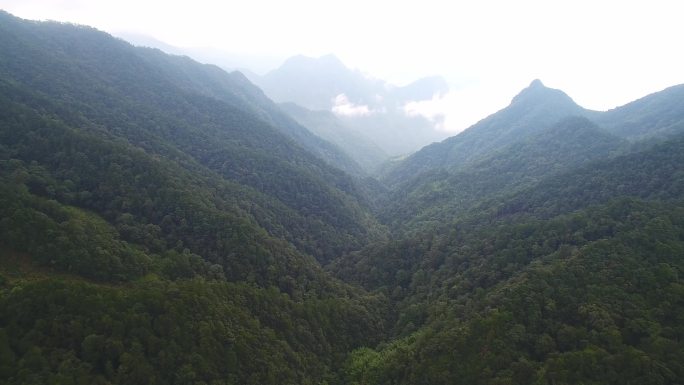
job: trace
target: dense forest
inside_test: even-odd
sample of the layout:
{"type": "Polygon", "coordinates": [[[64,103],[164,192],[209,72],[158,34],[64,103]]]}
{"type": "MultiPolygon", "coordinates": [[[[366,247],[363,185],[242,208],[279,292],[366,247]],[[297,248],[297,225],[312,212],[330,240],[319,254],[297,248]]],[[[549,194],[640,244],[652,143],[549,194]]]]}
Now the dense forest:
{"type": "Polygon", "coordinates": [[[0,384],[679,384],[684,376],[684,86],[676,86],[607,112],[586,111],[565,94],[534,81],[506,107],[458,135],[380,167],[381,152],[352,131],[339,134],[350,123],[293,105],[276,105],[242,75],[147,48],[134,47],[97,30],[69,24],[27,21],[0,11],[0,384]]]}

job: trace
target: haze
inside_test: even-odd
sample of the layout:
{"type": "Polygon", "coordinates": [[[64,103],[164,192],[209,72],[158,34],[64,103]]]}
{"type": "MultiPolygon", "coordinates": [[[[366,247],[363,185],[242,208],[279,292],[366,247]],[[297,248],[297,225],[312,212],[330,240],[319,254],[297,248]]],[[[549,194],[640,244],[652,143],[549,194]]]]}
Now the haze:
{"type": "Polygon", "coordinates": [[[516,93],[537,77],[550,87],[562,89],[581,105],[589,109],[606,110],[675,84],[684,83],[684,52],[680,49],[684,26],[680,19],[682,8],[679,1],[581,1],[565,2],[541,1],[503,1],[449,2],[433,0],[419,1],[265,1],[219,2],[200,0],[190,2],[170,1],[0,0],[0,7],[22,18],[56,20],[90,25],[116,35],[127,33],[143,34],[178,47],[203,47],[261,59],[262,67],[251,69],[261,73],[295,53],[315,56],[334,53],[347,65],[372,76],[400,85],[428,75],[442,75],[450,82],[452,91],[443,97],[409,106],[412,113],[447,116],[439,129],[456,132],[505,106],[516,93]]]}

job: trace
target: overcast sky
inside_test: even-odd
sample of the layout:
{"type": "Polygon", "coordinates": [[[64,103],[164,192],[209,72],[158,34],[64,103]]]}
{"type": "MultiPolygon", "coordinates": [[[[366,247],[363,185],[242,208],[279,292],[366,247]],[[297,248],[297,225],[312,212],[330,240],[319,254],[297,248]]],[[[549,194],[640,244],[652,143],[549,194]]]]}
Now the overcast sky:
{"type": "Polygon", "coordinates": [[[150,36],[175,46],[188,47],[211,47],[235,53],[283,58],[297,54],[316,56],[333,53],[349,66],[399,85],[429,75],[443,75],[451,84],[452,92],[444,98],[412,107],[424,110],[426,114],[447,112],[447,130],[456,131],[505,106],[516,93],[536,78],[540,78],[547,86],[562,89],[583,107],[606,110],[675,84],[684,83],[684,21],[684,2],[677,0],[619,1],[583,0],[561,1],[504,0],[498,1],[464,1],[280,0],[211,1],[77,0],[0,0],[0,8],[23,18],[67,21],[90,25],[111,33],[133,32],[150,36]]]}

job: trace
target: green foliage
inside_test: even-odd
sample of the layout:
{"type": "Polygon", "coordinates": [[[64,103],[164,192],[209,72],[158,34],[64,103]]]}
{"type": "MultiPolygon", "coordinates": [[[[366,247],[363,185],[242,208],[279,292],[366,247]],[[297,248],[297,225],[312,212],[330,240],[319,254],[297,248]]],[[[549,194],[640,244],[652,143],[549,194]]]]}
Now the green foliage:
{"type": "Polygon", "coordinates": [[[669,137],[681,133],[684,129],[684,85],[677,85],[647,96],[599,115],[595,118],[597,122],[614,134],[633,140],[652,139],[662,137],[669,137]]]}
{"type": "Polygon", "coordinates": [[[24,186],[18,186],[10,184],[0,184],[0,245],[29,254],[40,264],[95,279],[106,280],[126,280],[142,276],[151,269],[152,259],[139,249],[118,239],[118,234],[112,226],[93,215],[74,208],[65,207],[54,201],[39,198],[29,193],[24,186]]]}
{"type": "MultiPolygon", "coordinates": [[[[395,305],[393,341],[374,350],[362,349],[352,354],[345,370],[349,383],[399,384],[556,383],[636,384],[641,383],[665,384],[676,383],[684,376],[680,299],[684,254],[684,209],[681,168],[684,141],[681,137],[625,155],[576,166],[515,191],[503,187],[499,196],[485,194],[462,207],[451,208],[437,199],[435,213],[421,214],[435,223],[407,222],[400,237],[383,244],[376,244],[338,260],[330,268],[345,279],[385,293],[395,305]]],[[[496,183],[496,172],[478,183],[496,183]]],[[[502,166],[512,165],[510,157],[502,166]]],[[[458,190],[445,195],[458,196],[458,190]]]]}
{"type": "MultiPolygon", "coordinates": [[[[0,383],[7,384],[662,384],[682,383],[684,355],[684,139],[679,133],[677,88],[640,102],[613,117],[652,127],[655,136],[672,135],[667,141],[628,144],[582,117],[551,124],[569,113],[598,117],[578,107],[559,91],[545,89],[538,81],[514,100],[510,108],[481,122],[479,129],[427,149],[407,161],[410,178],[394,183],[391,192],[374,180],[357,181],[308,153],[316,143],[241,76],[148,49],[138,49],[89,28],[53,23],[26,22],[0,12],[0,383]],[[393,231],[390,237],[370,212],[373,206],[393,231]],[[486,142],[494,134],[501,139],[463,153],[457,150],[486,142]],[[662,122],[646,111],[662,111],[662,122]]],[[[610,126],[611,131],[631,139],[649,134],[631,126],[622,131],[610,126]]]]}
{"type": "Polygon", "coordinates": [[[356,347],[359,339],[374,340],[380,326],[359,302],[344,299],[326,300],[311,299],[298,303],[274,289],[261,289],[248,285],[198,280],[172,282],[155,281],[137,283],[123,287],[106,287],[74,281],[47,280],[21,283],[3,292],[0,298],[0,358],[0,382],[7,384],[46,383],[69,381],[74,383],[159,384],[211,383],[216,384],[312,384],[335,377],[332,370],[345,352],[356,347]]]}
{"type": "MultiPolygon", "coordinates": [[[[684,210],[681,205],[673,210],[671,206],[624,200],[552,220],[507,225],[491,233],[494,239],[464,240],[453,242],[475,252],[461,257],[456,248],[432,273],[432,284],[418,288],[401,303],[400,314],[417,302],[427,301],[426,318],[420,330],[377,351],[359,350],[352,354],[346,372],[352,381],[381,384],[526,383],[668,384],[675,383],[684,376],[684,348],[680,342],[684,335],[681,293],[684,267],[684,210]]],[[[420,266],[427,270],[427,260],[420,266]]]]}
{"type": "MultiPolygon", "coordinates": [[[[278,108],[249,84],[214,68],[145,49],[138,49],[93,29],[56,23],[36,23],[24,22],[5,14],[0,16],[0,52],[4,53],[0,65],[0,116],[2,120],[1,142],[9,153],[2,159],[15,158],[27,163],[36,162],[58,182],[71,182],[81,195],[103,193],[91,200],[104,200],[99,207],[85,206],[112,220],[111,216],[128,213],[138,218],[139,213],[119,207],[124,196],[167,197],[191,190],[201,191],[186,198],[195,206],[213,205],[216,200],[220,210],[232,211],[231,216],[252,217],[273,236],[286,239],[301,251],[325,262],[342,253],[353,250],[382,234],[366,207],[365,199],[353,179],[315,157],[280,131],[286,125],[297,125],[280,111],[280,120],[266,113],[278,108]],[[159,177],[170,179],[171,191],[161,188],[159,177]],[[103,183],[96,179],[97,175],[108,176],[103,183]],[[178,188],[190,182],[198,186],[178,188]],[[164,172],[151,172],[151,167],[164,172]]],[[[171,201],[153,213],[159,217],[150,223],[159,226],[163,216],[177,211],[171,201]]],[[[181,215],[192,215],[196,206],[181,215]]],[[[182,218],[170,218],[176,223],[182,218]]]]}
{"type": "Polygon", "coordinates": [[[620,139],[602,130],[585,118],[577,117],[570,117],[562,120],[540,133],[518,141],[488,155],[481,160],[452,172],[440,171],[425,173],[410,179],[395,189],[381,215],[382,220],[391,223],[395,226],[414,227],[418,224],[443,221],[462,215],[486,198],[500,200],[513,192],[530,187],[546,177],[573,170],[579,166],[600,159],[604,159],[620,149],[623,143],[620,139]]]}
{"type": "Polygon", "coordinates": [[[512,195],[506,202],[489,202],[488,206],[495,206],[499,216],[523,213],[531,213],[544,219],[558,214],[575,210],[594,204],[604,203],[614,197],[625,196],[668,201],[680,199],[684,194],[684,173],[681,167],[684,162],[684,136],[680,134],[668,141],[651,146],[646,149],[607,160],[593,162],[561,174],[544,179],[536,186],[512,195]]]}

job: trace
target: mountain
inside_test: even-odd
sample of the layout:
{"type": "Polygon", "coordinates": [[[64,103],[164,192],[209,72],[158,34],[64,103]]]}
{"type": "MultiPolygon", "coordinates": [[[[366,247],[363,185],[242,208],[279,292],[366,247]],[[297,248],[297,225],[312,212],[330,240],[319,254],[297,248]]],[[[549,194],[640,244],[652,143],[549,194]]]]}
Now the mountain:
{"type": "Polygon", "coordinates": [[[136,46],[158,49],[168,54],[182,56],[186,54],[182,48],[174,46],[163,41],[148,35],[130,32],[120,32],[113,35],[116,37],[124,40],[136,46]]]}
{"type": "Polygon", "coordinates": [[[684,213],[683,133],[677,133],[678,95],[671,90],[635,102],[638,107],[604,115],[579,109],[580,116],[559,117],[559,110],[575,115],[579,110],[561,93],[542,89],[536,81],[504,110],[470,128],[475,133],[440,143],[423,172],[398,175],[380,217],[393,228],[393,237],[335,260],[328,268],[344,280],[387,295],[394,310],[391,343],[373,349],[365,347],[352,352],[345,370],[349,380],[381,384],[528,383],[598,383],[615,384],[629,382],[677,383],[684,373],[678,362],[684,355],[684,347],[678,342],[684,331],[678,324],[682,314],[682,303],[672,304],[682,288],[684,213]],[[512,135],[496,147],[470,149],[461,145],[488,131],[512,135]],[[622,111],[630,111],[646,141],[623,133],[622,111]],[[448,162],[451,148],[445,143],[464,150],[458,162],[448,162]],[[537,115],[549,102],[557,108],[537,115]],[[603,128],[604,122],[614,120],[617,124],[603,128]],[[507,125],[492,124],[505,117],[507,125]],[[658,117],[669,117],[663,126],[658,117]],[[513,138],[513,127],[522,138],[513,138]],[[675,128],[665,133],[662,126],[675,128]],[[655,347],[667,345],[667,351],[655,347]]]}
{"type": "MultiPolygon", "coordinates": [[[[679,384],[684,376],[684,136],[679,127],[678,86],[605,113],[585,111],[561,92],[534,82],[506,108],[451,139],[415,154],[425,161],[410,172],[396,172],[389,187],[368,176],[351,176],[315,154],[315,141],[306,145],[306,130],[289,115],[320,120],[320,133],[345,128],[339,143],[358,130],[325,111],[311,111],[292,105],[276,106],[242,76],[150,49],[137,48],[87,26],[22,20],[0,12],[0,384],[562,384],[679,384]]],[[[437,80],[415,85],[415,95],[440,84],[437,80]]],[[[360,106],[347,98],[346,111],[360,106]]]]}
{"type": "Polygon", "coordinates": [[[596,160],[605,159],[622,150],[628,144],[624,140],[602,129],[584,117],[568,117],[523,140],[515,142],[496,151],[476,162],[452,172],[448,172],[443,170],[423,173],[418,177],[408,180],[393,190],[379,218],[396,225],[408,223],[414,226],[419,222],[430,223],[440,222],[464,213],[483,200],[507,194],[535,184],[546,177],[567,171],[596,160]]]}
{"type": "Polygon", "coordinates": [[[631,382],[677,383],[684,373],[679,362],[684,356],[682,317],[681,291],[684,248],[684,175],[681,171],[684,138],[681,134],[671,140],[634,153],[596,161],[542,179],[539,183],[495,199],[486,199],[464,214],[438,219],[439,224],[428,229],[418,227],[388,242],[375,244],[336,261],[331,268],[337,275],[372,290],[387,293],[395,309],[394,341],[376,348],[362,348],[352,352],[346,368],[350,380],[382,384],[429,383],[433,384],[590,382],[612,384],[631,382]]]}
{"type": "Polygon", "coordinates": [[[320,264],[385,234],[370,213],[367,200],[354,178],[318,158],[284,132],[300,127],[271,104],[258,102],[263,96],[241,76],[153,50],[137,48],[92,28],[68,24],[26,21],[0,12],[0,322],[0,382],[10,384],[63,382],[140,384],[186,382],[227,383],[316,383],[334,377],[347,351],[382,336],[384,299],[342,283],[323,270],[320,264]]]}
{"type": "Polygon", "coordinates": [[[350,100],[363,104],[371,103],[377,89],[382,87],[382,83],[368,79],[358,72],[350,70],[335,55],[327,55],[316,59],[300,55],[289,58],[278,68],[266,74],[259,80],[258,84],[270,98],[278,102],[292,102],[313,110],[330,110],[336,97],[341,94],[345,94],[350,100]]]}
{"type": "Polygon", "coordinates": [[[584,109],[576,104],[564,92],[545,87],[539,80],[535,80],[514,98],[509,106],[477,123],[461,133],[444,141],[427,146],[403,161],[386,168],[383,177],[386,183],[392,184],[423,172],[443,169],[448,170],[456,170],[468,167],[509,143],[525,139],[565,117],[572,116],[584,116],[608,132],[633,142],[645,139],[656,141],[683,132],[684,110],[682,104],[684,88],[681,84],[647,96],[638,100],[606,112],[591,111],[584,109]]]}
{"type": "Polygon", "coordinates": [[[595,118],[596,122],[615,134],[631,140],[635,140],[670,136],[684,131],[682,123],[684,119],[684,85],[677,85],[646,96],[635,101],[601,114],[595,118]]]}
{"type": "Polygon", "coordinates": [[[540,80],[534,80],[528,87],[515,96],[508,107],[484,119],[457,135],[440,142],[429,145],[409,157],[391,169],[384,179],[391,184],[422,172],[437,169],[457,169],[472,163],[514,141],[526,138],[539,132],[566,116],[585,116],[591,114],[577,105],[571,98],[561,91],[545,87],[540,80]]]}
{"type": "Polygon", "coordinates": [[[138,51],[147,51],[145,55],[141,55],[143,60],[154,66],[158,66],[165,76],[178,87],[191,92],[198,93],[217,99],[243,110],[247,110],[281,131],[307,150],[332,165],[354,175],[363,175],[362,170],[353,160],[338,148],[313,134],[282,111],[240,72],[226,73],[218,67],[211,65],[201,65],[186,57],[176,57],[167,55],[157,50],[146,50],[139,47],[138,51]]]}
{"type": "Polygon", "coordinates": [[[363,134],[390,156],[404,155],[412,152],[427,144],[443,139],[446,135],[435,130],[434,123],[421,116],[408,116],[403,107],[408,103],[430,99],[448,91],[448,86],[442,77],[431,77],[422,79],[403,87],[393,86],[381,80],[369,78],[361,73],[347,68],[335,55],[327,55],[316,59],[299,55],[288,59],[278,68],[261,77],[252,79],[271,98],[277,102],[297,104],[308,109],[332,111],[348,126],[363,134]]]}
{"type": "Polygon", "coordinates": [[[392,86],[381,80],[369,78],[360,72],[349,69],[335,55],[326,55],[319,58],[314,58],[298,55],[288,59],[278,68],[266,74],[258,82],[266,94],[277,101],[292,102],[313,110],[329,110],[334,106],[335,99],[339,94],[344,94],[348,100],[355,104],[368,106],[372,109],[385,108],[394,104],[400,105],[406,102],[413,101],[430,100],[433,96],[447,93],[450,88],[443,78],[438,76],[426,77],[402,87],[392,86]]]}
{"type": "Polygon", "coordinates": [[[284,103],[279,105],[280,109],[287,113],[300,124],[308,129],[316,135],[327,141],[336,145],[346,153],[368,173],[374,173],[379,165],[388,159],[388,156],[376,145],[362,134],[344,123],[336,116],[332,112],[324,110],[313,111],[297,105],[293,103],[284,103]]]}
{"type": "Polygon", "coordinates": [[[349,176],[323,162],[282,133],[293,128],[309,133],[273,105],[250,103],[262,94],[239,75],[231,76],[214,67],[202,66],[187,59],[163,55],[158,51],[138,48],[94,30],[57,24],[41,24],[23,23],[5,15],[3,23],[5,37],[0,44],[5,55],[0,63],[7,88],[18,94],[30,89],[32,97],[27,107],[35,109],[46,99],[53,107],[44,107],[68,125],[123,140],[151,155],[171,158],[187,168],[203,168],[202,172],[218,174],[222,178],[258,191],[287,215],[277,215],[271,219],[273,209],[266,209],[262,224],[299,245],[303,251],[325,260],[342,251],[321,247],[320,238],[326,231],[341,231],[341,248],[349,247],[373,233],[369,228],[373,220],[363,207],[365,199],[349,176]],[[316,231],[310,227],[314,218],[323,227],[316,231]],[[341,227],[332,224],[339,221],[341,227]]]}

